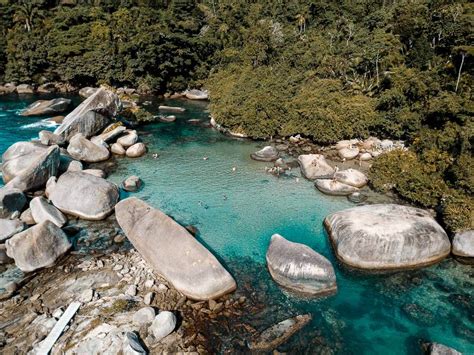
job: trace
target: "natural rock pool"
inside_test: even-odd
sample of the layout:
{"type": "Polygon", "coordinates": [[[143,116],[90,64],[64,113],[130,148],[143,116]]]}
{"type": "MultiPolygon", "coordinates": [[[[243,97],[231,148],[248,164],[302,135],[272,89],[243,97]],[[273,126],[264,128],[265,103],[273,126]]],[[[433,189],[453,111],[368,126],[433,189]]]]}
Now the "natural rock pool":
{"type": "MultiPolygon", "coordinates": [[[[250,154],[263,147],[262,143],[229,138],[206,126],[209,120],[205,103],[169,100],[166,104],[187,107],[186,113],[176,113],[177,119],[174,123],[157,123],[141,128],[139,134],[148,146],[149,154],[139,159],[117,158],[117,168],[108,179],[118,184],[130,175],[139,175],[145,184],[137,193],[122,193],[139,197],[170,215],[183,225],[194,225],[198,230],[198,239],[211,250],[234,276],[238,285],[238,291],[260,306],[256,314],[244,314],[232,324],[235,328],[228,330],[216,329],[215,350],[245,349],[245,336],[240,331],[239,324],[246,323],[260,331],[283,319],[300,313],[312,313],[313,321],[278,350],[302,353],[326,353],[403,354],[420,353],[420,342],[426,341],[443,343],[467,354],[474,353],[474,269],[449,258],[437,265],[419,270],[371,275],[349,270],[337,262],[322,223],[325,215],[354,205],[342,197],[330,197],[322,194],[295,169],[278,178],[265,172],[266,163],[251,161],[250,154]],[[336,295],[320,299],[302,299],[281,290],[271,279],[265,265],[265,255],[270,238],[276,232],[290,240],[306,244],[329,259],[333,264],[337,277],[338,291],[336,295]],[[189,124],[188,119],[200,119],[202,124],[189,124]]],[[[14,97],[0,97],[0,153],[4,152],[12,143],[37,137],[37,132],[47,126],[40,118],[20,117],[18,111],[37,99],[33,97],[14,97]]],[[[159,101],[153,98],[149,110],[156,112],[159,101]]]]}

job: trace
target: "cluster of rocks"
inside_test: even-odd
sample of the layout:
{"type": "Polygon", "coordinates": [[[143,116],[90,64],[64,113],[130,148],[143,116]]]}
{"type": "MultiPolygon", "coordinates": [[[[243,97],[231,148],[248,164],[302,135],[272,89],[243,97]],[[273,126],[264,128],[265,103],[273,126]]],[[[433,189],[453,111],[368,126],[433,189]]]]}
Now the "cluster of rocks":
{"type": "Polygon", "coordinates": [[[346,160],[358,159],[361,161],[367,161],[389,151],[396,149],[405,149],[404,142],[402,141],[394,141],[387,139],[381,140],[375,137],[369,137],[368,139],[364,140],[355,139],[339,141],[334,147],[337,151],[341,159],[346,160]]]}
{"type": "Polygon", "coordinates": [[[185,98],[192,100],[208,100],[209,98],[209,92],[206,90],[191,89],[180,93],[177,92],[173,93],[167,93],[163,96],[166,98],[174,99],[185,98]]]}
{"type": "Polygon", "coordinates": [[[3,85],[0,85],[0,95],[16,93],[19,94],[49,93],[60,92],[65,93],[72,92],[78,89],[68,83],[51,82],[47,82],[37,86],[29,84],[21,84],[17,85],[14,83],[7,83],[3,85]]]}

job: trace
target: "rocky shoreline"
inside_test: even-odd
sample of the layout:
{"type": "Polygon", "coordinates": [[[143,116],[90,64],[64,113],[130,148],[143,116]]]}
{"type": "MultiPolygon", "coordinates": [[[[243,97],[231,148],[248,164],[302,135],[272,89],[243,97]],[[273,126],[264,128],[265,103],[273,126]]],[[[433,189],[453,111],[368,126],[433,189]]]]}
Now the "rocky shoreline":
{"type": "MultiPolygon", "coordinates": [[[[208,323],[219,323],[218,328],[256,306],[240,293],[240,287],[214,256],[187,231],[168,216],[137,199],[131,198],[119,202],[119,187],[105,180],[106,173],[93,164],[110,164],[113,154],[136,158],[146,154],[146,147],[136,131],[111,122],[123,106],[118,97],[105,88],[88,91],[89,97],[67,116],[55,133],[40,133],[40,142],[20,142],[9,148],[2,158],[2,170],[6,186],[0,190],[3,221],[14,221],[13,231],[5,236],[6,256],[27,274],[23,282],[9,284],[3,296],[1,318],[4,350],[15,352],[27,348],[33,351],[53,328],[70,302],[77,300],[82,303],[76,317],[56,344],[52,353],[99,353],[109,350],[113,352],[140,353],[137,347],[143,346],[145,352],[191,352],[204,353],[212,351],[208,323]],[[87,247],[96,242],[105,251],[100,254],[82,255],[83,242],[87,247]],[[97,229],[99,238],[89,237],[90,229],[97,229]],[[128,238],[138,251],[125,252],[130,246],[128,238]],[[163,239],[169,235],[175,236],[174,240],[163,239]],[[53,283],[59,286],[51,289],[53,283]]],[[[360,215],[368,212],[361,206],[354,207],[352,215],[328,216],[326,223],[337,256],[345,264],[370,270],[397,269],[420,267],[445,258],[451,251],[451,244],[446,234],[428,213],[396,205],[374,205],[378,212],[390,209],[385,215],[375,217],[386,221],[385,229],[376,231],[370,227],[374,216],[368,215],[366,224],[360,222],[360,215]],[[389,243],[388,253],[377,254],[377,260],[362,260],[361,264],[349,261],[338,235],[345,236],[350,249],[359,259],[365,251],[387,250],[385,242],[389,243]],[[401,250],[408,254],[415,249],[415,255],[400,264],[401,250]],[[370,246],[356,240],[360,234],[370,237],[370,246]],[[433,255],[425,255],[423,248],[436,249],[436,244],[441,245],[433,255]],[[393,227],[405,223],[401,230],[393,227]],[[400,238],[406,232],[411,238],[400,238]]],[[[306,178],[313,180],[320,191],[333,195],[346,195],[359,202],[371,194],[362,189],[369,183],[366,175],[371,159],[391,149],[404,149],[402,144],[374,139],[343,141],[332,147],[320,147],[301,137],[291,137],[287,140],[278,139],[253,154],[252,159],[274,164],[266,172],[279,175],[290,169],[299,167],[306,178]]],[[[279,236],[274,239],[285,246],[275,246],[267,255],[268,268],[275,281],[287,289],[327,295],[338,289],[331,263],[316,252],[303,261],[298,258],[305,246],[290,242],[279,236]],[[324,269],[326,274],[322,279],[320,269],[324,269]],[[313,270],[311,278],[307,270],[313,270]]],[[[291,315],[260,332],[248,325],[248,344],[242,343],[243,348],[268,351],[277,348],[311,320],[307,315],[291,315]]],[[[457,243],[460,256],[470,258],[471,234],[457,243]]],[[[122,185],[132,192],[139,188],[140,178],[134,177],[122,185]]],[[[204,99],[200,92],[189,93],[191,99],[204,99]]]]}

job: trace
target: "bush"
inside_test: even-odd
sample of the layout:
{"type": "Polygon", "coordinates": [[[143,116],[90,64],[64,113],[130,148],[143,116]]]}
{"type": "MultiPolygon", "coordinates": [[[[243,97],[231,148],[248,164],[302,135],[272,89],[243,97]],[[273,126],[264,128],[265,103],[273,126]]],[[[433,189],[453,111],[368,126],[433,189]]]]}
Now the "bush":
{"type": "Polygon", "coordinates": [[[470,229],[474,229],[474,200],[471,196],[463,195],[454,190],[450,190],[449,194],[443,197],[441,205],[441,214],[442,220],[447,230],[452,233],[463,230],[470,229]]]}

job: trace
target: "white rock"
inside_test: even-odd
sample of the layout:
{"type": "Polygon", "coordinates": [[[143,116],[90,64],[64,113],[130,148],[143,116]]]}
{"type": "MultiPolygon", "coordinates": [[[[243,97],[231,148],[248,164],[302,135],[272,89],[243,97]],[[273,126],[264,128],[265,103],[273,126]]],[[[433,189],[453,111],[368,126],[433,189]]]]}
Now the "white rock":
{"type": "Polygon", "coordinates": [[[153,322],[155,318],[155,310],[151,307],[144,307],[134,313],[132,320],[134,324],[139,326],[153,322]]]}
{"type": "Polygon", "coordinates": [[[48,201],[43,197],[34,197],[30,203],[30,207],[33,219],[38,224],[48,220],[50,221],[60,228],[67,223],[67,219],[65,215],[54,206],[48,203],[48,201]]]}
{"type": "Polygon", "coordinates": [[[149,330],[153,335],[155,337],[156,341],[160,341],[174,331],[177,321],[176,316],[172,312],[166,311],[161,311],[155,318],[149,328],[149,330]]]}
{"type": "Polygon", "coordinates": [[[127,134],[119,138],[118,137],[117,143],[119,144],[126,149],[126,148],[130,147],[136,143],[138,142],[138,135],[136,131],[129,131],[127,134]]]}
{"type": "Polygon", "coordinates": [[[111,151],[113,154],[120,155],[125,155],[126,153],[126,151],[123,146],[118,143],[113,143],[111,147],[111,151]]]}
{"type": "Polygon", "coordinates": [[[146,148],[145,144],[140,142],[133,145],[126,150],[126,156],[129,157],[134,158],[143,156],[146,152],[146,148]]]}
{"type": "Polygon", "coordinates": [[[137,294],[137,290],[136,285],[129,285],[125,292],[125,294],[131,296],[135,296],[137,294]]]}
{"type": "Polygon", "coordinates": [[[339,150],[338,151],[339,156],[344,159],[350,160],[353,159],[358,156],[359,152],[359,149],[356,147],[346,147],[348,148],[343,148],[339,150]]]}

